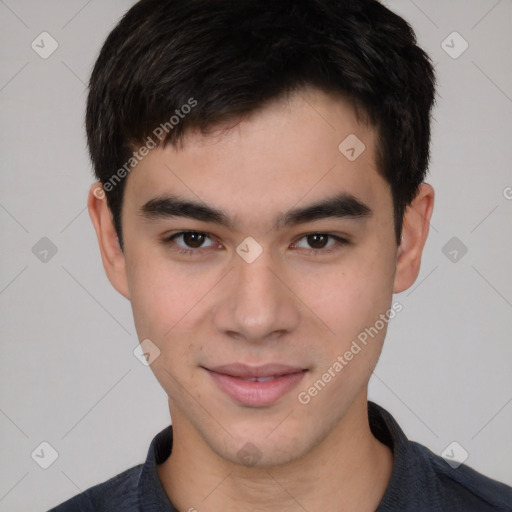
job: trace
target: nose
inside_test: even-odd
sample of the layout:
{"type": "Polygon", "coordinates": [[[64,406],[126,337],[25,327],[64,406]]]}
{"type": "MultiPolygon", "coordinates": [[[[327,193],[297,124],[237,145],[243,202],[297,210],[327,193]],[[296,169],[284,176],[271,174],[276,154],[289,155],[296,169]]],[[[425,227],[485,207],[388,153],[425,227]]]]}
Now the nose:
{"type": "Polygon", "coordinates": [[[248,263],[241,258],[236,261],[233,269],[226,277],[227,281],[222,294],[213,309],[213,321],[216,329],[223,334],[239,340],[243,340],[253,343],[260,343],[278,339],[285,334],[294,331],[300,322],[300,299],[294,294],[291,278],[281,267],[273,264],[267,252],[263,252],[253,263],[248,263]]]}

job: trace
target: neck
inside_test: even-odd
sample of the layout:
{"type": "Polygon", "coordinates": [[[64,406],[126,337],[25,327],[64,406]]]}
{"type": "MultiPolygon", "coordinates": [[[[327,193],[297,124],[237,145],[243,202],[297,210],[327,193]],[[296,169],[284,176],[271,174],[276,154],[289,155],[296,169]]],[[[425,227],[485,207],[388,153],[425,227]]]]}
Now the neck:
{"type": "Polygon", "coordinates": [[[351,405],[343,418],[324,439],[302,458],[285,465],[268,468],[240,466],[224,459],[211,450],[190,423],[184,421],[183,416],[173,413],[173,445],[172,454],[158,469],[160,479],[168,496],[178,510],[206,512],[222,510],[228,512],[247,512],[257,510],[288,512],[305,511],[313,512],[326,510],[372,512],[376,509],[384,494],[391,475],[393,460],[391,450],[376,439],[371,433],[368,422],[366,390],[351,405]]]}

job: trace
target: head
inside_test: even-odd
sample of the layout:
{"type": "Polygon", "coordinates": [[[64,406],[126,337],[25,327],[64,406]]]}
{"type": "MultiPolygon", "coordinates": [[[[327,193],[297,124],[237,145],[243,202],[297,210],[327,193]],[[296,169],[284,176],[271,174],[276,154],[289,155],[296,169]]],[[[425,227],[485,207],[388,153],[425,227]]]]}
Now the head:
{"type": "Polygon", "coordinates": [[[157,356],[150,366],[169,396],[175,429],[187,425],[212,452],[236,463],[240,449],[249,441],[259,449],[259,464],[273,465],[301,456],[333,432],[357,400],[361,400],[381,350],[388,320],[394,315],[391,295],[407,288],[416,280],[433,204],[433,191],[424,181],[429,159],[430,115],[434,100],[434,73],[428,56],[418,47],[411,26],[376,1],[291,0],[287,2],[239,0],[142,0],[133,6],[107,38],[91,76],[86,122],[89,147],[96,176],[103,189],[92,186],[88,202],[107,275],[116,289],[131,301],[138,337],[149,340],[157,356]],[[211,370],[235,362],[251,367],[282,363],[301,371],[297,385],[272,402],[242,402],[223,392],[211,370]],[[373,328],[363,344],[360,334],[373,328]],[[289,411],[285,424],[273,431],[289,411]]]}

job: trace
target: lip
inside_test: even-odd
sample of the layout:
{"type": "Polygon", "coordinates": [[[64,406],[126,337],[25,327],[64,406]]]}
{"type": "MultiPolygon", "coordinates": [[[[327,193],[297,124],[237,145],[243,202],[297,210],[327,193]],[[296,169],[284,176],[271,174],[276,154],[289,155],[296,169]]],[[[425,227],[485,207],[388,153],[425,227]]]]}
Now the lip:
{"type": "Polygon", "coordinates": [[[251,407],[262,407],[270,405],[278,400],[296,386],[302,379],[308,370],[303,368],[280,364],[268,364],[260,366],[249,366],[242,364],[236,363],[209,368],[204,368],[218,387],[233,400],[240,404],[251,407]],[[266,379],[260,381],[254,379],[266,379]]]}

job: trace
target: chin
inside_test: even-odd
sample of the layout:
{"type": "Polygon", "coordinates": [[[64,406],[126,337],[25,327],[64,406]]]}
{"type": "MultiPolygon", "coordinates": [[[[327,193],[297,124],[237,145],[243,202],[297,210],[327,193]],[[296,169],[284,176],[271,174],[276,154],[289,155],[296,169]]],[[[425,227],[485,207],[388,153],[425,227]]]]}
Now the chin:
{"type": "Polygon", "coordinates": [[[226,450],[225,453],[219,453],[220,456],[232,463],[245,468],[250,468],[269,469],[286,465],[302,457],[303,453],[305,447],[298,446],[297,441],[289,439],[276,439],[272,441],[263,437],[261,439],[255,438],[251,441],[247,441],[240,443],[235,443],[226,450]]]}

